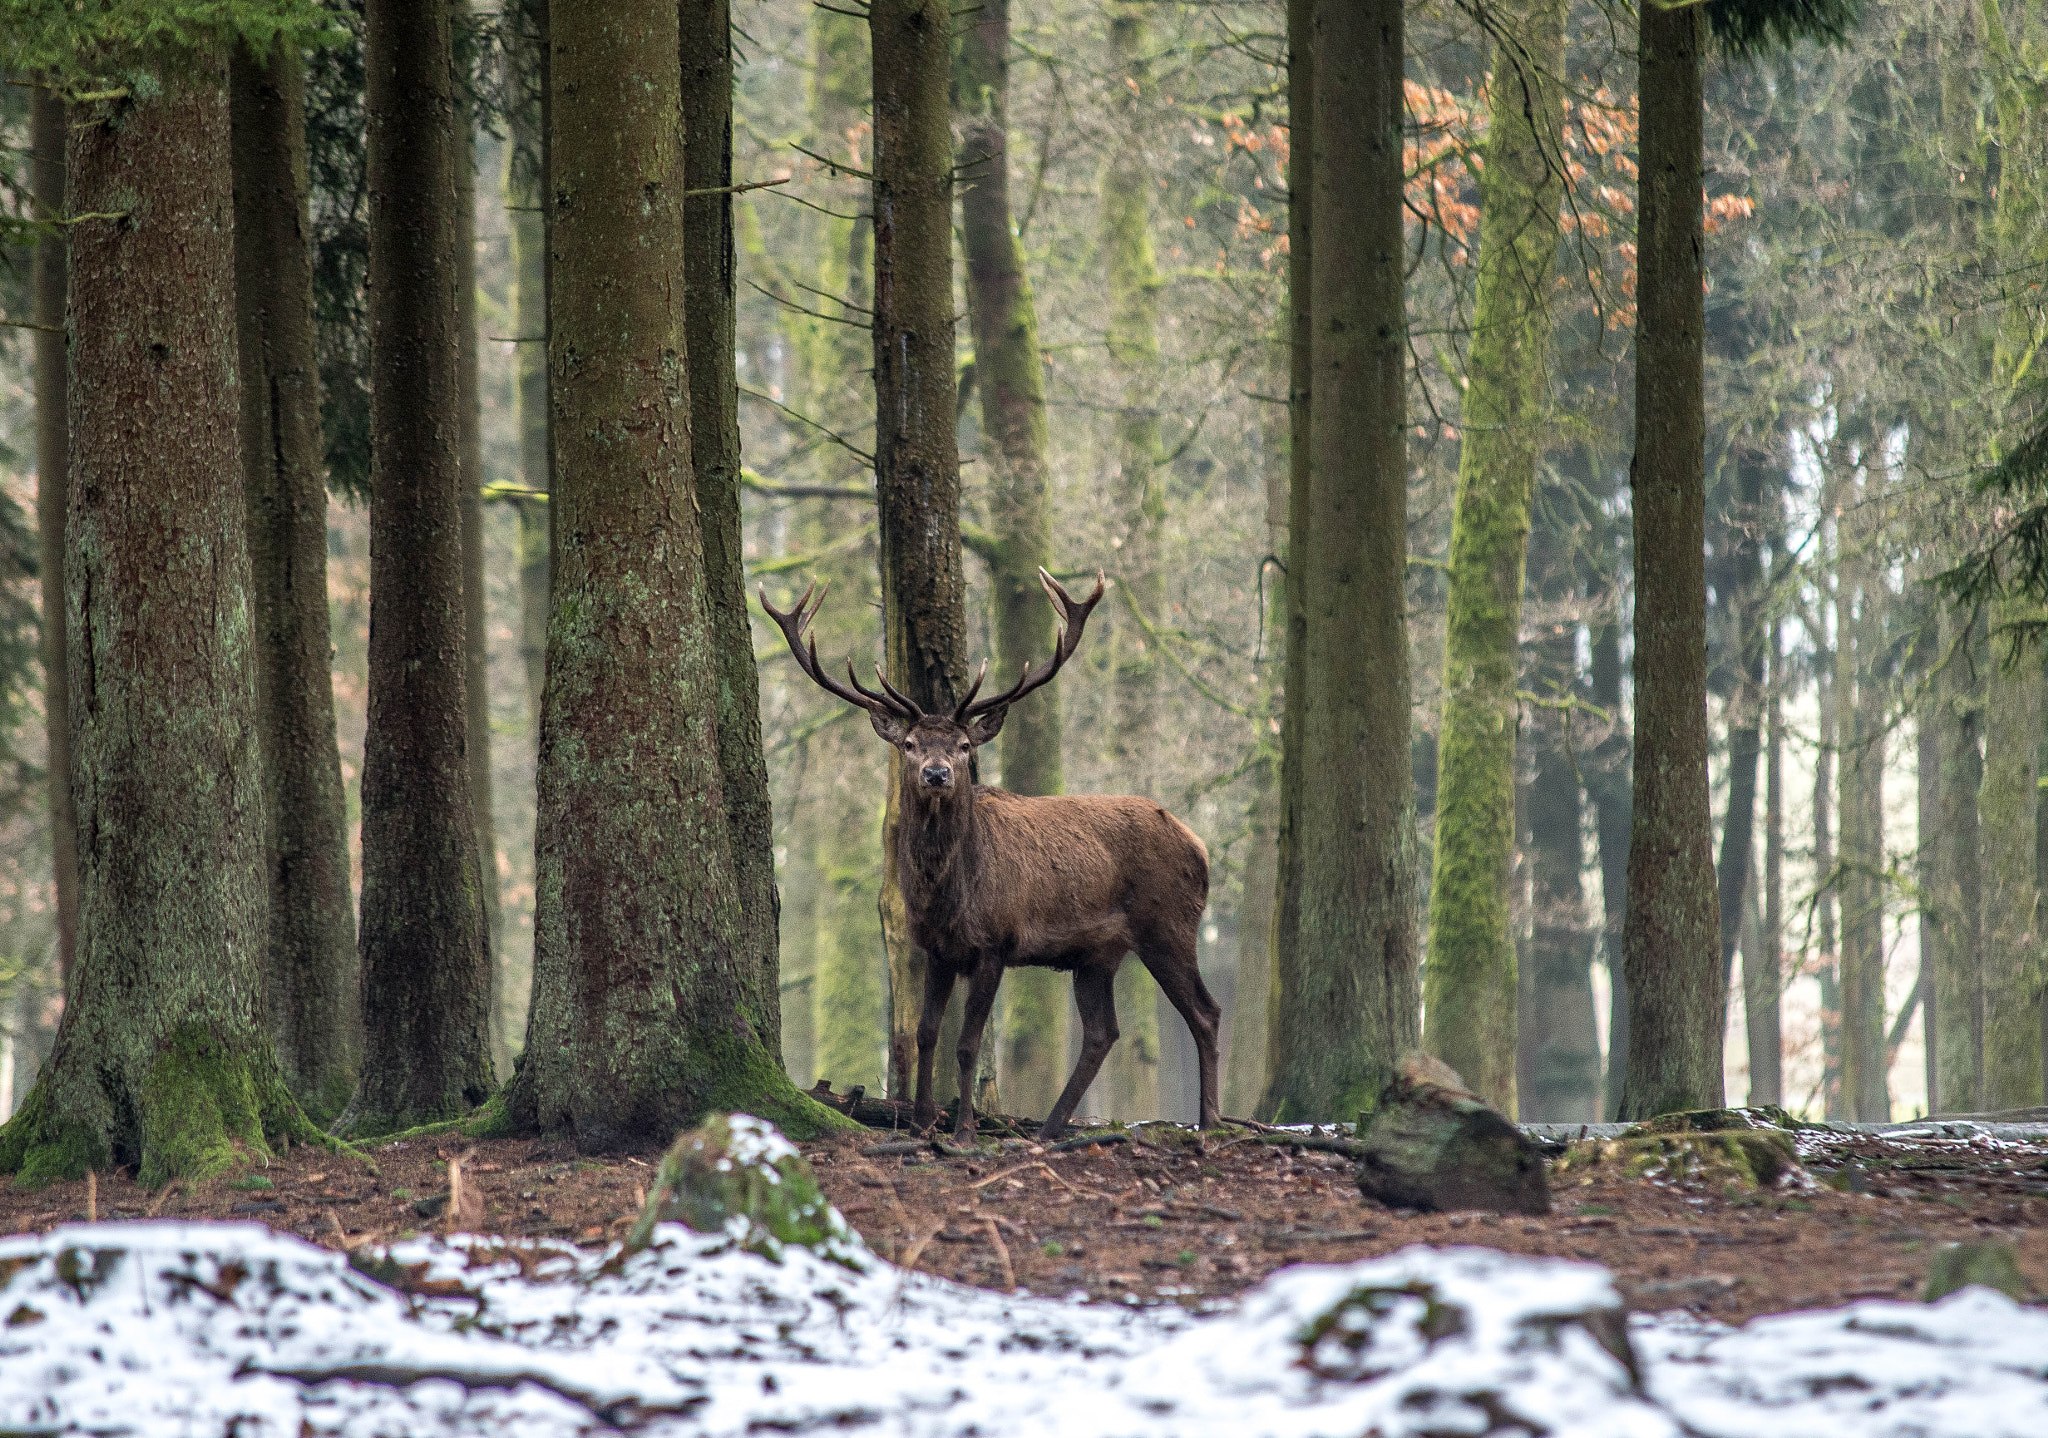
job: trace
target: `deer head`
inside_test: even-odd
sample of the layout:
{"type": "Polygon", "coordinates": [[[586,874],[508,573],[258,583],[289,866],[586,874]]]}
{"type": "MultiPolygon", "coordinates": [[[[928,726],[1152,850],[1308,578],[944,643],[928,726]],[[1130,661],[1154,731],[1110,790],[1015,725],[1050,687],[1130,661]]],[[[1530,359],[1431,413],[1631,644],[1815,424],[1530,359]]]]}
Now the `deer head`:
{"type": "Polygon", "coordinates": [[[1053,679],[1077,647],[1088,616],[1106,591],[1101,573],[1089,597],[1078,601],[1041,567],[1039,579],[1059,616],[1062,628],[1052,656],[1035,666],[1029,666],[1009,690],[977,700],[989,665],[984,661],[972,685],[950,715],[927,713],[893,686],[877,667],[878,692],[865,688],[856,677],[851,661],[847,663],[848,684],[841,684],[822,668],[807,630],[823,602],[824,594],[815,582],[789,611],[777,610],[761,592],[762,607],[781,630],[799,666],[820,688],[867,711],[876,734],[900,752],[904,791],[936,802],[965,791],[975,749],[998,735],[1010,706],[1053,679]]]}

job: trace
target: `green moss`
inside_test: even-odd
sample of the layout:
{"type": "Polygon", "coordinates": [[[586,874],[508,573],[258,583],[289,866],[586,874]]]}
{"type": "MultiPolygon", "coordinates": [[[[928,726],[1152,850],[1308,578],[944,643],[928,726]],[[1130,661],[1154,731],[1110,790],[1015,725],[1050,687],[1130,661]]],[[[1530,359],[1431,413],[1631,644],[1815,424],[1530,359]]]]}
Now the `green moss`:
{"type": "Polygon", "coordinates": [[[6,1125],[0,1127],[0,1172],[14,1173],[13,1187],[32,1192],[55,1182],[79,1179],[88,1171],[111,1166],[111,1157],[102,1138],[88,1125],[77,1121],[50,1121],[48,1081],[47,1073],[32,1089],[19,1110],[6,1125]]]}
{"type": "Polygon", "coordinates": [[[1790,1133],[1772,1128],[1732,1128],[1713,1131],[1632,1132],[1614,1140],[1599,1140],[1573,1144],[1555,1168],[1560,1178],[1600,1168],[1619,1168],[1625,1177],[1745,1191],[1773,1187],[1800,1172],[1790,1133]]]}
{"type": "Polygon", "coordinates": [[[270,1158],[257,1087],[248,1057],[227,1048],[199,1026],[187,1024],[172,1032],[141,1084],[142,1160],[139,1182],[152,1189],[175,1177],[203,1181],[253,1160],[270,1158]]]}
{"type": "Polygon", "coordinates": [[[793,1139],[807,1141],[831,1133],[861,1131],[864,1126],[801,1092],[759,1044],[734,1038],[714,1044],[709,1060],[716,1075],[708,1107],[715,1112],[745,1112],[767,1120],[793,1139]]]}
{"type": "Polygon", "coordinates": [[[714,1115],[701,1126],[679,1137],[659,1166],[646,1203],[626,1244],[627,1253],[645,1249],[658,1222],[681,1222],[700,1234],[731,1233],[745,1248],[779,1259],[782,1244],[798,1244],[853,1267],[859,1265],[859,1241],[824,1197],[807,1163],[779,1134],[753,1116],[714,1115]]]}

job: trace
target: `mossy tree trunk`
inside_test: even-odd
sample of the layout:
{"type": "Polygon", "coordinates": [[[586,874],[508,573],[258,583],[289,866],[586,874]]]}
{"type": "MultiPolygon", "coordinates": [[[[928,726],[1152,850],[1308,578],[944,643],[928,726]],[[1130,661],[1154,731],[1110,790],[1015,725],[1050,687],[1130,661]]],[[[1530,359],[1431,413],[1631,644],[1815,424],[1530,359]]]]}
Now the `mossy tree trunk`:
{"type": "Polygon", "coordinates": [[[456,319],[458,343],[458,407],[456,417],[461,469],[460,533],[463,601],[463,657],[465,676],[465,750],[481,871],[489,965],[489,1039],[494,1077],[501,1082],[510,1075],[510,1050],[503,1022],[502,918],[493,794],[482,483],[483,471],[477,315],[475,142],[476,119],[469,89],[469,58],[473,45],[471,0],[450,0],[454,63],[450,81],[456,119],[453,139],[456,319]]]}
{"type": "MultiPolygon", "coordinates": [[[[77,816],[71,789],[68,708],[68,635],[64,597],[64,562],[71,433],[65,324],[68,240],[65,232],[45,236],[35,249],[32,277],[34,321],[43,328],[34,334],[34,378],[37,460],[37,513],[41,585],[41,645],[48,752],[48,777],[56,915],[56,947],[60,986],[67,990],[76,951],[79,871],[77,816]]],[[[66,108],[51,90],[32,90],[29,176],[38,218],[55,219],[65,215],[66,108]]]]}
{"type": "Polygon", "coordinates": [[[495,1088],[491,1043],[491,950],[466,738],[468,721],[462,523],[461,350],[455,148],[463,139],[452,84],[451,18],[446,0],[369,0],[366,11],[372,397],[371,608],[368,709],[362,788],[363,884],[359,923],[366,1039],[362,1075],[340,1131],[373,1134],[462,1116],[495,1088]]]}
{"type": "Polygon", "coordinates": [[[681,36],[674,0],[557,0],[551,14],[553,281],[550,351],[557,446],[557,541],[539,772],[535,984],[523,1064],[506,1097],[513,1126],[572,1135],[586,1150],[664,1137],[713,1109],[747,1109],[801,1135],[834,1124],[833,1114],[794,1091],[770,1047],[740,935],[741,903],[724,798],[718,726],[718,653],[692,463],[684,298],[674,280],[685,262],[681,36]]]}
{"type": "Polygon", "coordinates": [[[741,515],[741,466],[735,358],[735,258],[732,216],[732,54],[728,0],[680,0],[685,189],[695,192],[684,203],[684,316],[689,364],[695,492],[701,512],[708,601],[714,630],[718,737],[724,800],[740,900],[739,961],[761,1040],[778,1062],[782,1059],[778,913],[771,807],[759,709],[759,690],[746,597],[741,515]]]}
{"type": "Polygon", "coordinates": [[[296,50],[280,46],[266,64],[238,46],[230,61],[241,458],[246,493],[258,728],[265,774],[269,935],[264,977],[269,1024],[279,1063],[306,1113],[323,1123],[339,1114],[354,1090],[363,1036],[344,797],[336,735],[326,574],[326,494],[312,310],[302,61],[296,50]]]}
{"type": "Polygon", "coordinates": [[[1305,555],[1305,684],[1300,694],[1302,783],[1295,853],[1301,890],[1296,956],[1277,993],[1273,1077],[1264,1107],[1294,1121],[1349,1117],[1373,1104],[1402,1053],[1416,1044],[1418,1023],[1414,787],[1410,755],[1410,673],[1405,620],[1406,488],[1404,409],[1406,362],[1402,225],[1403,13],[1397,0],[1353,4],[1316,0],[1311,43],[1316,47],[1313,168],[1314,250],[1309,499],[1292,547],[1305,555]]]}
{"type": "Polygon", "coordinates": [[[1619,1110],[1624,1119],[1721,1106],[1724,999],[1708,786],[1705,667],[1702,152],[1703,22],[1698,7],[1669,10],[1647,4],[1640,15],[1640,200],[1635,452],[1631,468],[1636,565],[1634,754],[1624,962],[1630,998],[1629,1050],[1619,1110]]]}
{"type": "Polygon", "coordinates": [[[1275,897],[1269,926],[1265,1064],[1258,1077],[1256,1106],[1270,1118],[1267,1096],[1273,1094],[1271,1064],[1289,1038],[1278,1030],[1282,1015],[1292,1010],[1300,983],[1300,830],[1303,783],[1302,710],[1306,698],[1308,531],[1311,484],[1312,340],[1313,164],[1315,47],[1312,38],[1314,0],[1287,0],[1289,146],[1287,238],[1288,451],[1287,542],[1284,561],[1282,700],[1275,850],[1275,897]]]}
{"type": "MultiPolygon", "coordinates": [[[[951,711],[966,683],[964,588],[959,525],[952,258],[951,11],[941,0],[877,0],[869,8],[875,153],[872,210],[874,230],[873,366],[876,402],[875,456],[885,643],[890,680],[926,711],[951,711]]],[[[909,940],[895,867],[896,785],[891,777],[883,838],[882,922],[890,967],[890,1089],[899,1095],[911,1091],[924,960],[909,940]]]]}
{"type": "Polygon", "coordinates": [[[187,53],[163,70],[158,93],[74,113],[67,143],[72,210],[128,215],[70,228],[72,474],[64,561],[74,793],[81,825],[78,956],[54,1051],[19,1111],[0,1131],[0,1169],[31,1183],[129,1163],[149,1187],[176,1177],[199,1179],[268,1155],[272,1141],[319,1139],[290,1094],[262,1021],[267,910],[261,746],[256,721],[247,546],[238,441],[233,210],[226,52],[187,53]]]}
{"type": "MultiPolygon", "coordinates": [[[[1162,542],[1166,515],[1164,456],[1159,415],[1161,349],[1158,334],[1159,293],[1163,287],[1150,231],[1150,194],[1157,186],[1143,141],[1153,119],[1146,6],[1119,2],[1110,9],[1109,48],[1115,74],[1110,111],[1119,137],[1110,149],[1099,179],[1101,265],[1107,282],[1106,350],[1121,389],[1113,430],[1116,572],[1127,602],[1156,626],[1165,624],[1162,542]]],[[[1156,798],[1161,667],[1152,643],[1131,614],[1116,614],[1108,636],[1114,663],[1114,698],[1108,748],[1121,788],[1156,798]]],[[[1116,973],[1114,996],[1121,1038],[1108,1057],[1095,1090],[1112,1117],[1143,1119],[1161,1117],[1161,992],[1144,965],[1127,961],[1116,973]]]]}
{"type": "Polygon", "coordinates": [[[1477,290],[1452,523],[1434,855],[1424,996],[1424,1047],[1451,1065],[1480,1096],[1510,1116],[1516,1112],[1516,953],[1510,926],[1509,873],[1514,857],[1513,797],[1520,631],[1531,496],[1549,403],[1548,355],[1563,173],[1560,92],[1566,7],[1561,0],[1534,0],[1496,33],[1481,200],[1477,290]]]}
{"type": "MultiPolygon", "coordinates": [[[[983,433],[991,443],[989,513],[994,544],[987,556],[996,612],[996,672],[1006,679],[1052,652],[1056,623],[1038,585],[1036,570],[1054,563],[1051,541],[1051,482],[1044,382],[1035,299],[1011,213],[1007,121],[1009,0],[992,0],[965,22],[954,60],[954,109],[960,124],[961,228],[983,433]]],[[[1052,969],[1026,968],[1005,975],[996,1037],[997,1063],[1006,1103],[1015,1114],[1049,1113],[1066,1079],[1068,981],[1052,969]]],[[[1014,705],[1000,735],[1001,782],[1010,792],[1039,796],[1063,793],[1060,690],[1054,684],[1014,705]]]]}

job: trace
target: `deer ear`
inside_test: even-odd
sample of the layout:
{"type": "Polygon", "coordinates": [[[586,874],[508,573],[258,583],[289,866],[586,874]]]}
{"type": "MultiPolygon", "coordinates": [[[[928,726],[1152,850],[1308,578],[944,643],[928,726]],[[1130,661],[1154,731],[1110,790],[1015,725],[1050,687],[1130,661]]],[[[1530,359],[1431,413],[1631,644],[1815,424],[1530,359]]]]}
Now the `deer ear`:
{"type": "Polygon", "coordinates": [[[1007,712],[1007,706],[989,711],[969,722],[966,732],[970,742],[978,747],[994,739],[1002,728],[1007,712]]]}
{"type": "Polygon", "coordinates": [[[900,745],[910,732],[911,725],[902,719],[870,709],[869,713],[873,729],[877,735],[892,746],[900,745]]]}

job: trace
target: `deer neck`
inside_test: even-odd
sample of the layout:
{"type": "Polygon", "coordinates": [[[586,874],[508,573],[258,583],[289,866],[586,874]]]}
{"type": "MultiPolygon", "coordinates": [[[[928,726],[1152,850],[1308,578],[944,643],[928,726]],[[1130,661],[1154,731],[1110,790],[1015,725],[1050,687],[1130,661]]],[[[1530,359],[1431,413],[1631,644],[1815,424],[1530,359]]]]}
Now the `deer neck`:
{"type": "Polygon", "coordinates": [[[971,784],[934,802],[907,780],[902,786],[898,835],[899,881],[908,910],[940,925],[948,924],[965,907],[975,866],[977,829],[974,792],[971,784]]]}

